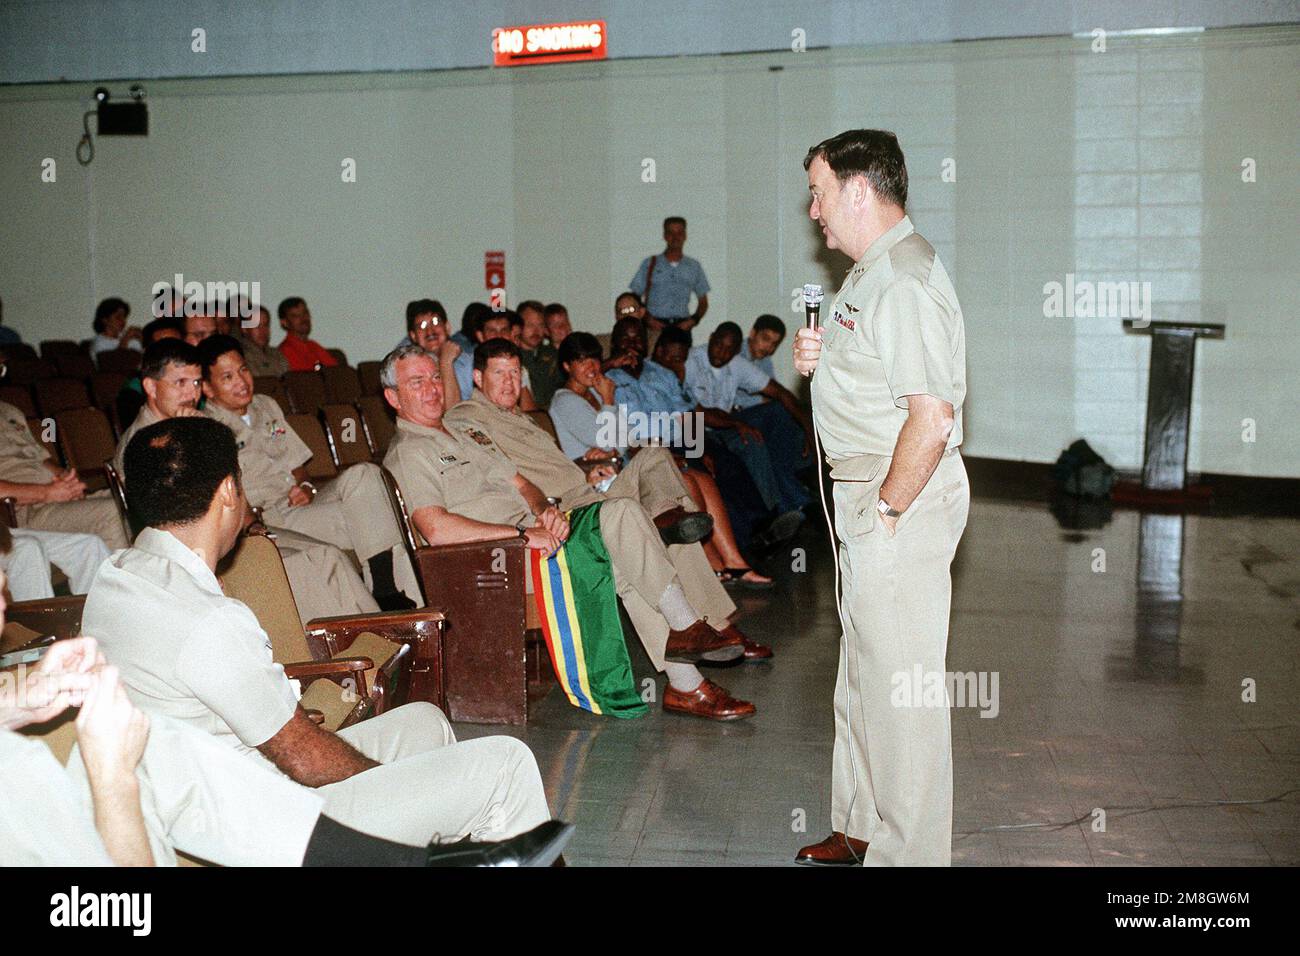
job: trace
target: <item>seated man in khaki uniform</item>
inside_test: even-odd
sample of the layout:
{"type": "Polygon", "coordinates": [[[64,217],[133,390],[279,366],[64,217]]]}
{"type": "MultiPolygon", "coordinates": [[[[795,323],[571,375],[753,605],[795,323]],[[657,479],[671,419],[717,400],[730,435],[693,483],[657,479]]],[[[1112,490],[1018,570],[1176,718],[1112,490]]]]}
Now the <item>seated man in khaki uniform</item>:
{"type": "Polygon", "coordinates": [[[206,414],[228,426],[235,433],[246,500],[252,507],[262,509],[263,520],[268,526],[288,529],[352,552],[369,568],[374,596],[383,611],[415,608],[415,602],[399,592],[394,580],[394,564],[402,568],[404,581],[414,589],[414,580],[378,465],[368,462],[356,463],[318,488],[308,479],[305,467],[313,453],[286,422],[282,410],[273,397],[253,393],[253,376],[245,361],[243,346],[234,337],[219,335],[206,339],[200,346],[206,414]]]}
{"type": "Polygon", "coordinates": [[[253,324],[245,326],[241,323],[238,328],[247,365],[254,376],[268,376],[281,377],[289,370],[287,361],[280,349],[270,346],[271,328],[271,317],[268,309],[263,306],[256,306],[252,316],[248,321],[253,324]]]}
{"type": "MultiPolygon", "coordinates": [[[[567,458],[548,434],[527,415],[513,410],[521,368],[518,346],[500,339],[481,345],[475,354],[474,397],[447,411],[445,421],[450,430],[477,440],[488,438],[515,464],[521,476],[539,488],[543,495],[558,499],[560,509],[569,510],[615,497],[636,499],[648,515],[652,516],[691,603],[712,621],[726,621],[737,609],[714,574],[698,541],[712,531],[712,519],[696,510],[680,478],[670,453],[662,447],[643,448],[616,478],[610,465],[586,471],[567,458]]],[[[773,657],[769,647],[745,639],[744,659],[752,663],[773,657]]]]}
{"type": "MultiPolygon", "coordinates": [[[[439,369],[432,357],[413,346],[400,348],[386,356],[381,372],[387,401],[398,411],[397,431],[384,461],[403,490],[416,529],[431,545],[524,536],[529,547],[553,554],[568,536],[569,521],[488,437],[476,429],[449,428],[443,419],[443,394],[439,369]]],[[[693,586],[701,580],[699,567],[684,548],[665,549],[644,511],[630,498],[608,498],[583,507],[600,507],[600,530],[613,567],[616,588],[654,666],[668,675],[669,685],[662,704],[665,710],[722,721],[753,715],[754,705],[731,697],[722,687],[703,679],[693,663],[712,655],[714,659],[734,659],[743,652],[745,638],[727,619],[735,605],[713,601],[693,586]],[[712,609],[719,615],[702,620],[700,612],[712,609]]]]}
{"type": "Polygon", "coordinates": [[[133,702],[147,713],[178,719],[213,736],[257,764],[315,789],[324,799],[325,812],[343,824],[384,839],[419,845],[434,835],[500,839],[529,831],[551,818],[538,769],[528,746],[512,738],[493,736],[458,744],[445,717],[433,704],[409,703],[333,734],[311,720],[298,702],[298,692],[272,657],[269,638],[246,605],[224,595],[213,569],[239,538],[246,513],[233,432],[216,421],[201,417],[168,419],[140,431],[126,449],[131,513],[145,526],[132,546],[104,563],[87,598],[81,624],[119,669],[133,702]]]}
{"type": "MultiPolygon", "coordinates": [[[[32,434],[22,411],[9,403],[0,402],[0,497],[15,498],[19,526],[39,530],[88,533],[98,535],[110,549],[125,547],[127,543],[126,533],[117,507],[106,491],[87,495],[85,485],[73,469],[63,469],[52,458],[47,448],[32,434]]],[[[5,358],[0,351],[0,366],[5,358]]]]}
{"type": "MultiPolygon", "coordinates": [[[[270,531],[281,554],[303,622],[319,617],[375,612],[380,609],[352,562],[334,545],[295,531],[272,527],[270,531]]],[[[142,363],[142,381],[147,398],[136,419],[119,440],[115,462],[122,482],[128,482],[123,454],[132,437],[140,430],[157,422],[175,417],[201,416],[198,406],[201,383],[201,359],[197,348],[179,340],[163,339],[147,348],[142,363]]]]}
{"type": "Polygon", "coordinates": [[[107,665],[93,638],[81,637],[54,643],[35,666],[8,672],[0,683],[0,861],[0,866],[130,866],[175,865],[177,849],[220,865],[319,866],[517,865],[532,860],[547,863],[570,828],[554,822],[503,843],[412,846],[368,836],[322,814],[322,795],[259,767],[202,731],[163,716],[146,717],[129,701],[116,668],[107,665]],[[69,707],[81,708],[75,722],[76,739],[66,770],[46,743],[12,732],[56,718],[69,707]]]}
{"type": "Polygon", "coordinates": [[[712,518],[697,509],[679,474],[671,453],[663,447],[642,447],[620,472],[608,464],[580,466],[566,457],[549,434],[516,408],[521,380],[522,352],[507,339],[491,339],[480,344],[474,353],[473,392],[471,398],[448,409],[447,423],[461,429],[472,427],[488,434],[519,467],[522,474],[550,496],[558,497],[566,510],[613,497],[634,497],[654,520],[666,544],[687,544],[700,541],[712,532],[712,518]],[[493,375],[485,371],[493,359],[493,375]]]}

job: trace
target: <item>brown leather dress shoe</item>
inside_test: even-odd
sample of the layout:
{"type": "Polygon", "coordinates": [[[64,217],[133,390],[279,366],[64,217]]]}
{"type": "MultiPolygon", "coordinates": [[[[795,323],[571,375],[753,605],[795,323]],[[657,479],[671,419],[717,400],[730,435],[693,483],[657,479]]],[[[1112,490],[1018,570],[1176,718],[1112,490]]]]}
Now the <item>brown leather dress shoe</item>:
{"type": "Polygon", "coordinates": [[[798,851],[795,862],[802,865],[821,866],[860,866],[868,847],[868,842],[848,837],[840,831],[833,831],[832,835],[821,842],[804,847],[798,851]]]}
{"type": "Polygon", "coordinates": [[[734,720],[752,716],[756,710],[754,704],[731,697],[723,688],[705,678],[693,692],[684,692],[676,690],[669,685],[665,691],[662,704],[664,711],[715,720],[734,720]]]}
{"type": "Polygon", "coordinates": [[[713,519],[706,513],[698,511],[690,512],[679,506],[655,516],[653,520],[663,542],[667,545],[695,543],[707,537],[713,531],[713,519]]]}
{"type": "Polygon", "coordinates": [[[705,653],[730,650],[730,657],[739,657],[743,652],[743,638],[736,633],[732,634],[716,631],[703,620],[698,620],[685,630],[670,630],[665,650],[665,660],[677,663],[697,663],[705,653]]]}
{"type": "Polygon", "coordinates": [[[770,660],[774,657],[772,649],[768,646],[749,639],[733,624],[729,624],[726,628],[720,632],[724,635],[737,637],[743,644],[743,660],[747,663],[760,662],[770,660]]]}

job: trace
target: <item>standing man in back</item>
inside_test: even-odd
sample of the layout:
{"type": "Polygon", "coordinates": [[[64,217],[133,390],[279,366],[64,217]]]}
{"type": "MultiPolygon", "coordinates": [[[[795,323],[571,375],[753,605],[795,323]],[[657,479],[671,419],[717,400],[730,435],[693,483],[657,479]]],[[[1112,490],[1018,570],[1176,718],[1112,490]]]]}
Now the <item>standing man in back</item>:
{"type": "Polygon", "coordinates": [[[676,325],[688,331],[696,326],[707,312],[710,287],[700,262],[683,254],[683,249],[687,236],[686,220],[679,216],[669,216],[663,222],[663,235],[666,245],[663,252],[643,260],[629,286],[645,302],[646,320],[650,329],[657,331],[667,324],[676,325]],[[695,312],[689,310],[692,292],[697,300],[695,312]]]}

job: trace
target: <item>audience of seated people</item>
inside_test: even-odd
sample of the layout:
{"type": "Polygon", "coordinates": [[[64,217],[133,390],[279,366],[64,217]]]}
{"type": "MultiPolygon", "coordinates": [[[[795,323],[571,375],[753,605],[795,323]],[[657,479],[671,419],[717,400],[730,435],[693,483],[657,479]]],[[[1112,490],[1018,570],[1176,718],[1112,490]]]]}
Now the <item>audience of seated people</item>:
{"type": "MultiPolygon", "coordinates": [[[[244,520],[261,533],[269,528],[282,557],[303,621],[319,617],[379,611],[379,603],[367,588],[355,565],[338,547],[294,530],[254,521],[250,506],[244,520]]],[[[203,385],[202,358],[198,349],[181,340],[163,339],[146,350],[141,368],[147,400],[136,418],[119,439],[114,464],[129,493],[133,477],[128,473],[125,450],[136,433],[163,420],[203,415],[199,408],[203,385]]],[[[301,445],[273,398],[258,404],[259,422],[269,442],[282,441],[297,447],[301,445]]]]}
{"type": "Polygon", "coordinates": [[[707,346],[692,347],[684,366],[684,383],[712,436],[744,461],[767,506],[785,515],[803,517],[802,509],[812,501],[808,491],[797,476],[797,470],[810,464],[812,425],[809,417],[789,391],[739,354],[743,333],[734,322],[722,322],[710,335],[707,346]],[[760,420],[767,431],[732,413],[741,387],[773,400],[770,406],[786,414],[763,414],[760,420]]]}
{"type": "Polygon", "coordinates": [[[244,491],[249,506],[260,509],[263,523],[271,527],[288,529],[310,538],[354,552],[369,572],[375,599],[383,610],[408,609],[416,605],[395,584],[395,565],[403,569],[402,579],[414,590],[414,579],[378,465],[359,461],[319,487],[308,479],[305,466],[313,454],[285,421],[283,411],[271,396],[253,394],[253,377],[245,361],[243,346],[232,336],[218,335],[206,339],[199,347],[206,414],[230,428],[236,435],[244,491]]]}
{"type": "MultiPolygon", "coordinates": [[[[763,515],[753,507],[758,495],[739,461],[724,461],[720,473],[713,455],[693,454],[681,443],[686,437],[681,427],[689,408],[677,407],[660,409],[637,393],[638,377],[642,373],[645,331],[640,321],[626,320],[616,325],[614,337],[619,353],[618,365],[607,374],[601,370],[602,351],[597,337],[585,332],[572,332],[559,349],[559,360],[567,379],[564,386],[555,394],[549,412],[562,448],[572,459],[588,461],[614,454],[623,461],[646,445],[665,445],[675,454],[684,484],[698,508],[713,517],[713,533],[702,542],[710,564],[721,581],[759,590],[772,587],[772,579],[754,570],[744,556],[729,513],[734,510],[741,520],[746,545],[754,522],[763,515]],[[714,473],[730,481],[730,507],[714,473]],[[604,441],[626,438],[633,447],[604,447],[604,441]],[[615,375],[628,383],[620,397],[615,375]]],[[[724,448],[720,454],[730,458],[724,448]]]]}
{"type": "MultiPolygon", "coordinates": [[[[397,350],[386,357],[382,372],[386,399],[398,412],[398,432],[384,461],[404,491],[416,530],[433,545],[525,535],[529,547],[554,554],[568,537],[569,518],[564,513],[591,507],[600,509],[600,530],[613,567],[617,590],[653,665],[668,675],[669,687],[662,700],[665,711],[726,721],[754,714],[753,704],[733,698],[718,685],[703,678],[695,664],[703,660],[770,657],[770,650],[749,641],[727,620],[736,610],[724,593],[709,593],[693,542],[699,533],[681,533],[662,519],[657,525],[635,497],[601,495],[587,487],[582,471],[550,444],[559,464],[546,469],[544,477],[571,470],[568,478],[539,488],[510,449],[520,447],[509,428],[494,427],[498,414],[517,416],[532,429],[531,420],[514,412],[521,374],[518,348],[506,340],[491,340],[476,352],[475,399],[456,406],[465,413],[452,422],[445,414],[440,377],[433,359],[414,348],[397,350]],[[483,417],[466,407],[496,401],[483,417]],[[547,494],[559,497],[559,507],[548,502],[547,494]],[[555,485],[567,485],[558,495],[555,485]]],[[[675,521],[681,523],[681,506],[672,498],[663,501],[675,521]]],[[[649,458],[656,449],[646,449],[641,457],[649,458]]]]}
{"type": "MultiPolygon", "coordinates": [[[[22,759],[49,793],[50,831],[70,834],[57,851],[18,840],[31,861],[174,862],[178,848],[218,863],[415,865],[545,856],[568,836],[551,817],[528,749],[506,737],[457,744],[443,714],[431,705],[409,704],[338,734],[327,734],[303,713],[294,688],[270,660],[267,638],[244,606],[223,598],[212,569],[242,533],[269,533],[279,549],[303,618],[413,606],[402,590],[417,591],[376,465],[357,464],[318,490],[303,470],[310,456],[272,397],[254,394],[253,378],[338,364],[313,338],[307,302],[291,296],[277,310],[285,340],[272,348],[269,310],[247,305],[250,316],[208,304],[130,330],[127,302],[109,299],[97,309],[92,354],[114,348],[145,349],[141,371],[118,394],[118,467],[141,535],[130,548],[116,504],[103,492],[89,496],[75,472],[58,468],[16,407],[0,404],[0,495],[15,498],[19,528],[0,528],[0,563],[18,600],[50,597],[56,567],[73,593],[91,592],[82,621],[87,638],[59,642],[42,675],[51,714],[81,704],[80,746],[114,752],[116,782],[96,781],[107,765],[73,759],[65,771],[37,746],[0,729],[0,767],[22,759]],[[187,787],[214,793],[242,815],[217,822],[188,804],[158,820],[149,807],[174,807],[187,787]],[[85,810],[110,785],[133,789],[119,817],[85,810]],[[146,726],[113,743],[103,739],[112,712],[116,728],[146,726]],[[436,833],[506,842],[438,844],[436,833]],[[345,550],[356,554],[373,586],[369,589],[345,550]],[[153,791],[139,810],[142,785],[153,791]]],[[[573,331],[566,307],[526,299],[516,312],[471,302],[454,336],[441,302],[419,298],[406,306],[406,339],[382,363],[381,382],[398,424],[385,461],[403,489],[416,533],[433,545],[523,535],[529,548],[549,555],[563,548],[582,509],[598,509],[617,591],[652,664],[667,675],[664,710],[718,721],[748,716],[756,709],[700,674],[698,666],[771,660],[771,650],[741,634],[723,584],[772,587],[745,559],[794,534],[809,498],[798,473],[810,465],[807,414],[773,376],[771,357],[787,333],[776,316],[759,316],[745,340],[735,323],[723,323],[695,350],[686,331],[668,327],[649,351],[644,308],[633,292],[615,300],[615,324],[608,356],[594,335],[573,331]],[[632,439],[602,422],[640,410],[661,426],[695,413],[708,425],[700,454],[686,455],[671,431],[632,439]],[[561,447],[524,412],[547,407],[561,447]]],[[[26,714],[0,700],[0,726],[33,722],[26,714]]]]}

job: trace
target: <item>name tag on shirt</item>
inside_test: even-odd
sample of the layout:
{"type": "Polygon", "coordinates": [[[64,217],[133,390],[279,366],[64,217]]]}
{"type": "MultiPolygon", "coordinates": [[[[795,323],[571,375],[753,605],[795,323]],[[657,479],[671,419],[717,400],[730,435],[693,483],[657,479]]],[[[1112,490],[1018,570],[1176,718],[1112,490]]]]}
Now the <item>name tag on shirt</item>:
{"type": "Polygon", "coordinates": [[[448,454],[446,455],[441,455],[439,458],[440,463],[449,465],[457,462],[458,460],[455,455],[448,454]]]}

